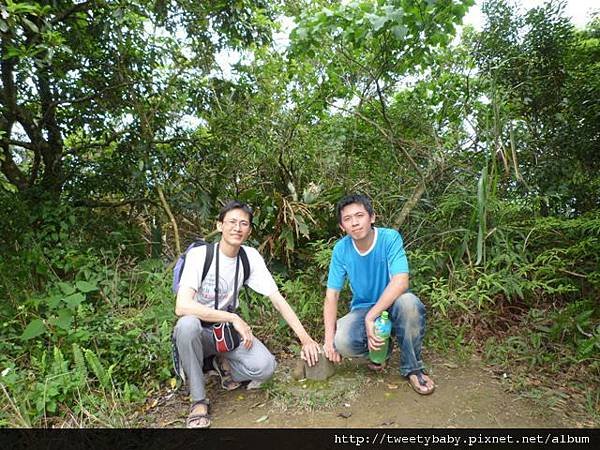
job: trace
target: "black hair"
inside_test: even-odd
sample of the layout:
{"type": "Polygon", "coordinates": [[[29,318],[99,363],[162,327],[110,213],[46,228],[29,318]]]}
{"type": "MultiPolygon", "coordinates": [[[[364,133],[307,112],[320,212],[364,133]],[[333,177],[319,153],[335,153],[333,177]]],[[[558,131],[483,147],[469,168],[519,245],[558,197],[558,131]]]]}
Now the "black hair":
{"type": "Polygon", "coordinates": [[[374,212],[372,204],[370,198],[363,194],[359,194],[355,193],[344,196],[337,204],[336,209],[338,223],[342,224],[341,215],[342,209],[351,204],[355,203],[363,205],[369,215],[369,216],[373,216],[374,212]]]}
{"type": "Polygon", "coordinates": [[[247,204],[236,200],[231,200],[222,207],[219,213],[218,218],[218,222],[223,222],[225,215],[230,211],[234,209],[240,209],[245,212],[249,215],[249,220],[251,227],[253,220],[253,211],[251,207],[247,204]]]}

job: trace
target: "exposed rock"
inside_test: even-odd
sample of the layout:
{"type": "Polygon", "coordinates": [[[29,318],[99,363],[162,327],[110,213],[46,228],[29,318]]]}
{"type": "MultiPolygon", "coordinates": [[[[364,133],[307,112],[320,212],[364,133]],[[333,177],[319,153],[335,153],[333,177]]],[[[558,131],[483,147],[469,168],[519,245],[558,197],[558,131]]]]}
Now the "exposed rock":
{"type": "Polygon", "coordinates": [[[298,380],[300,379],[321,380],[325,380],[334,374],[335,370],[333,365],[322,353],[319,357],[317,364],[311,367],[302,359],[298,359],[292,373],[294,379],[298,380]]]}

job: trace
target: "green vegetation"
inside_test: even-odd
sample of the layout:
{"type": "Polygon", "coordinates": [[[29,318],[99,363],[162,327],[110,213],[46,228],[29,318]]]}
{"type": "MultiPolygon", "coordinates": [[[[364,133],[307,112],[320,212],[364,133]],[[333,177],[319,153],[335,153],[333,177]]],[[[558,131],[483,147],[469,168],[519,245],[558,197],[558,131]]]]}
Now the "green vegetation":
{"type": "Polygon", "coordinates": [[[274,405],[282,410],[299,411],[313,411],[321,409],[338,407],[358,397],[370,381],[366,373],[369,370],[365,367],[359,368],[356,363],[345,361],[337,368],[335,376],[323,381],[307,380],[309,379],[294,380],[288,370],[280,370],[275,377],[262,387],[268,392],[269,398],[273,400],[274,405]]]}
{"type": "MultiPolygon", "coordinates": [[[[595,424],[599,424],[600,350],[600,17],[592,18],[584,30],[572,27],[556,0],[523,14],[503,0],[484,3],[485,30],[464,29],[460,39],[452,40],[472,0],[282,1],[245,0],[233,2],[89,1],[7,1],[0,4],[0,205],[0,426],[132,426],[129,412],[171,379],[170,336],[174,320],[170,265],[182,248],[198,236],[212,238],[219,204],[230,197],[248,202],[257,209],[250,244],[258,247],[275,273],[280,288],[315,338],[322,338],[321,309],[329,255],[338,232],[333,205],[344,192],[363,191],[373,197],[380,225],[395,227],[403,233],[412,273],[411,284],[429,308],[427,347],[441,353],[457,351],[462,358],[477,350],[491,362],[522,377],[524,389],[530,372],[586,393],[581,404],[595,424]],[[216,53],[231,48],[243,55],[228,77],[218,70],[216,53]],[[283,15],[296,23],[285,49],[277,32],[283,15]]],[[[293,335],[266,299],[248,292],[240,310],[273,351],[295,351],[293,335]]]]}

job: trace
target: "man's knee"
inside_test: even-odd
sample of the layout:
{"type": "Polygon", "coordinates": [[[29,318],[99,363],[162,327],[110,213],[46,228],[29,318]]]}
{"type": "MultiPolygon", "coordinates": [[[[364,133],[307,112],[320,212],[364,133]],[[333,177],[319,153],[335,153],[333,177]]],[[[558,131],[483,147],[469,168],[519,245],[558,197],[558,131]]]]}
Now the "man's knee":
{"type": "Polygon", "coordinates": [[[255,360],[248,368],[252,379],[257,380],[264,381],[271,378],[276,370],[277,364],[275,357],[270,353],[267,355],[265,355],[259,359],[255,360]]]}
{"type": "Polygon", "coordinates": [[[353,337],[353,333],[346,332],[343,330],[338,329],[334,337],[334,346],[338,353],[346,357],[354,357],[361,356],[365,351],[364,346],[365,348],[364,342],[360,339],[353,337]]]}
{"type": "Polygon", "coordinates": [[[396,299],[394,303],[393,308],[398,313],[397,316],[402,317],[406,319],[413,319],[417,320],[425,314],[425,308],[423,304],[417,296],[409,292],[410,293],[405,293],[396,299]]]}
{"type": "Polygon", "coordinates": [[[202,326],[200,321],[197,317],[193,316],[184,316],[180,317],[176,325],[175,330],[176,338],[178,342],[190,341],[196,338],[201,334],[202,330],[202,326]]]}
{"type": "Polygon", "coordinates": [[[425,324],[425,307],[418,297],[411,293],[406,293],[395,300],[393,307],[394,327],[397,333],[402,333],[403,336],[412,339],[416,339],[424,334],[425,324]]]}
{"type": "Polygon", "coordinates": [[[349,313],[338,320],[336,326],[336,332],[334,338],[334,345],[336,349],[342,356],[349,357],[356,357],[363,356],[367,350],[366,333],[364,327],[364,316],[367,310],[356,310],[349,313]]]}
{"type": "Polygon", "coordinates": [[[339,353],[343,356],[350,356],[352,345],[347,335],[343,335],[337,331],[334,337],[334,346],[338,353],[339,353]]]}

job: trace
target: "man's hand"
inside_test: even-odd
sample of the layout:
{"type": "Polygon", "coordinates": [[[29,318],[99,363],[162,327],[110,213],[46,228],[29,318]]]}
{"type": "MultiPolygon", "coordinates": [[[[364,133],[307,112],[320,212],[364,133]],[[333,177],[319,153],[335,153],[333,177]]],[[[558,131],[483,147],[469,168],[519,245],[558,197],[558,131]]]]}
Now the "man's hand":
{"type": "Polygon", "coordinates": [[[237,317],[232,321],[232,326],[233,324],[235,330],[239,333],[242,340],[242,345],[247,349],[251,349],[253,342],[253,337],[251,329],[249,325],[243,320],[239,316],[235,316],[237,317]]]}
{"type": "Polygon", "coordinates": [[[368,346],[369,350],[374,351],[378,350],[384,345],[385,341],[380,339],[381,338],[376,337],[374,330],[374,326],[375,320],[370,318],[369,313],[365,318],[365,328],[368,340],[368,346]]]}
{"type": "Polygon", "coordinates": [[[323,347],[326,358],[335,363],[340,363],[342,359],[341,355],[335,349],[332,341],[325,341],[324,348],[323,347]]]}
{"type": "Polygon", "coordinates": [[[318,355],[322,352],[319,345],[311,338],[310,338],[303,342],[302,341],[301,359],[305,360],[310,368],[318,362],[318,355]]]}

